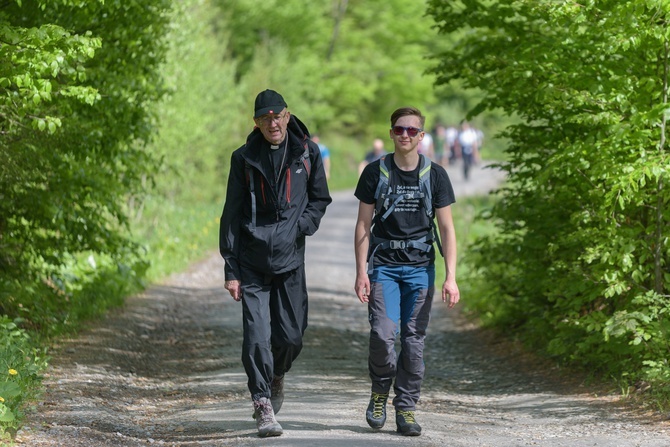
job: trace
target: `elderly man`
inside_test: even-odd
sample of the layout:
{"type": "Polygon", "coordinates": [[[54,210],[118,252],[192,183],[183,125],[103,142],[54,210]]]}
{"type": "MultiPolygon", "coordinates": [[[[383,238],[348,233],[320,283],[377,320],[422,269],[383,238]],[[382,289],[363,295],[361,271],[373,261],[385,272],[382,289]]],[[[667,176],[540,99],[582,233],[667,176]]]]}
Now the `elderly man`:
{"type": "Polygon", "coordinates": [[[241,301],[243,308],[243,332],[242,360],[247,375],[259,436],[281,436],[282,428],[275,418],[283,402],[284,377],[302,349],[304,332],[307,326],[307,293],[304,264],[305,238],[315,233],[331,200],[319,148],[311,139],[307,128],[298,118],[290,113],[283,97],[274,90],[265,90],[257,95],[255,102],[254,128],[243,145],[232,153],[225,202],[220,225],[220,251],[225,261],[225,286],[235,301],[241,301]]]}

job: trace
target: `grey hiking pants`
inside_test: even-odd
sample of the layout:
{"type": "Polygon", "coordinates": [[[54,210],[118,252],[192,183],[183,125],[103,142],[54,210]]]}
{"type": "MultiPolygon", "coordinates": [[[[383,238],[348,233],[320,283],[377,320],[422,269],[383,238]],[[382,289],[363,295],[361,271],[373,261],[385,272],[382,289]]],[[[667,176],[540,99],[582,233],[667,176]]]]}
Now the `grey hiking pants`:
{"type": "Polygon", "coordinates": [[[242,351],[242,360],[248,379],[248,388],[253,399],[264,397],[271,398],[270,383],[274,376],[281,376],[290,370],[293,362],[302,350],[304,332],[307,326],[308,304],[304,265],[292,271],[276,275],[267,275],[244,267],[241,272],[243,315],[243,327],[244,333],[242,351]]]}
{"type": "Polygon", "coordinates": [[[423,359],[424,341],[429,320],[434,290],[435,271],[433,265],[426,267],[398,266],[383,266],[375,267],[370,277],[371,285],[371,293],[368,305],[370,326],[369,357],[368,361],[373,393],[388,393],[393,383],[395,395],[393,405],[400,410],[414,410],[419,397],[425,370],[423,359]],[[396,355],[395,342],[400,332],[400,355],[396,355]]]}

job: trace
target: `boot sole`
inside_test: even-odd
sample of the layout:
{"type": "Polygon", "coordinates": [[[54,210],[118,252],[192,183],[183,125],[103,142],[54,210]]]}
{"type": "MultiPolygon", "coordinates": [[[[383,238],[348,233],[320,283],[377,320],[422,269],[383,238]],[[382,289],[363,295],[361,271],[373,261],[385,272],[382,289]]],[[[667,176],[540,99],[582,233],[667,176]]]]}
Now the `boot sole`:
{"type": "Polygon", "coordinates": [[[367,422],[370,427],[377,430],[383,428],[384,424],[385,426],[385,421],[381,421],[379,422],[374,420],[366,419],[367,422]]]}
{"type": "Polygon", "coordinates": [[[399,428],[397,428],[397,433],[399,433],[403,435],[404,436],[419,436],[421,435],[421,431],[413,430],[412,429],[405,431],[403,431],[399,428]]]}
{"type": "Polygon", "coordinates": [[[281,429],[273,429],[271,430],[263,433],[259,432],[258,436],[262,438],[273,437],[281,436],[283,434],[283,430],[281,429]]]}

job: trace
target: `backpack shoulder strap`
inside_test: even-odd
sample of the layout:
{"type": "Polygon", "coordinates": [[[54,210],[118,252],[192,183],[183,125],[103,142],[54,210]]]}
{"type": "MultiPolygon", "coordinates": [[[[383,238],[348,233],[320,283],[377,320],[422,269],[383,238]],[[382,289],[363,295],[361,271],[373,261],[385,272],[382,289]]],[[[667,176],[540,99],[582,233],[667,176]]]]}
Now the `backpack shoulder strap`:
{"type": "Polygon", "coordinates": [[[374,196],[375,200],[379,203],[380,199],[383,199],[383,196],[388,193],[389,186],[390,166],[390,160],[387,158],[393,156],[391,155],[380,157],[380,165],[379,163],[380,172],[378,184],[374,196]]]}
{"type": "Polygon", "coordinates": [[[245,165],[246,179],[248,183],[250,192],[251,204],[251,222],[252,228],[256,228],[256,210],[257,206],[256,203],[255,186],[253,170],[250,164],[245,160],[245,165]]]}
{"type": "Polygon", "coordinates": [[[309,155],[309,147],[306,139],[304,142],[304,151],[300,158],[306,170],[307,174],[307,176],[308,180],[311,174],[311,169],[312,165],[311,163],[311,159],[309,155]]]}
{"type": "Polygon", "coordinates": [[[423,154],[419,154],[421,158],[419,176],[419,184],[420,190],[423,194],[423,203],[426,214],[429,218],[433,218],[433,207],[431,183],[430,179],[431,165],[431,160],[423,154]]]}
{"type": "Polygon", "coordinates": [[[444,256],[438,229],[434,222],[433,202],[432,195],[432,190],[430,174],[431,170],[431,160],[421,153],[421,166],[419,176],[419,183],[420,189],[423,194],[423,204],[426,214],[430,221],[431,233],[441,255],[444,256]]]}

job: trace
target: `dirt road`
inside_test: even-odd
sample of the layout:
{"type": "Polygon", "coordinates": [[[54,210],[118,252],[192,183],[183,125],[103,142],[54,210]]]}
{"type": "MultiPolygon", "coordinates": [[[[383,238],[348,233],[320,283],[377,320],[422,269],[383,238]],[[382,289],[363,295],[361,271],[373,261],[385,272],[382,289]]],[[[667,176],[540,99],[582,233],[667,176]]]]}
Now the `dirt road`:
{"type": "MultiPolygon", "coordinates": [[[[318,234],[308,240],[308,286],[310,294],[310,321],[303,353],[286,379],[286,400],[278,418],[284,429],[283,437],[258,439],[240,359],[241,307],[223,290],[222,262],[217,254],[128,301],[127,306],[57,347],[46,382],[46,395],[17,437],[17,445],[84,447],[167,445],[172,446],[251,446],[266,445],[299,447],[410,446],[670,446],[670,427],[665,422],[651,422],[628,413],[617,403],[616,392],[602,395],[530,358],[512,345],[477,328],[439,302],[434,307],[425,355],[427,373],[417,414],[425,433],[419,438],[406,438],[396,435],[393,410],[386,428],[376,432],[366,425],[364,413],[370,393],[366,364],[368,327],[365,308],[353,295],[353,228],[357,205],[351,191],[336,193],[318,234]]],[[[491,172],[475,172],[471,181],[465,184],[456,170],[449,170],[458,197],[490,190],[499,180],[491,172]]]]}

